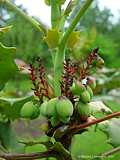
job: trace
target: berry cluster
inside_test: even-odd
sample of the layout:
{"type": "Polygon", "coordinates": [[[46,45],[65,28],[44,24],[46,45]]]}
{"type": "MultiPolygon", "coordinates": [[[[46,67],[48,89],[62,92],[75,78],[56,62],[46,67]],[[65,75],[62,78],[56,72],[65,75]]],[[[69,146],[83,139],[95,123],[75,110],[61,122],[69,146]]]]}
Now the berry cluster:
{"type": "Polygon", "coordinates": [[[31,64],[30,67],[30,77],[34,88],[33,88],[35,96],[39,97],[39,103],[35,106],[32,101],[25,104],[24,105],[21,110],[21,117],[33,119],[39,116],[39,114],[40,114],[47,118],[48,122],[50,123],[50,127],[54,127],[53,128],[62,124],[71,124],[76,121],[79,123],[79,122],[86,121],[89,116],[90,116],[91,112],[89,108],[89,104],[93,96],[93,91],[96,87],[96,83],[95,79],[89,76],[89,72],[92,67],[95,67],[94,65],[95,63],[97,68],[98,64],[99,64],[99,66],[103,64],[103,60],[102,59],[98,54],[98,48],[95,48],[90,54],[87,58],[87,62],[82,61],[81,63],[75,62],[73,62],[69,59],[65,60],[64,65],[64,69],[61,82],[61,96],[55,97],[52,87],[48,84],[45,73],[45,69],[41,62],[41,61],[38,57],[35,61],[36,64],[31,64]]]}

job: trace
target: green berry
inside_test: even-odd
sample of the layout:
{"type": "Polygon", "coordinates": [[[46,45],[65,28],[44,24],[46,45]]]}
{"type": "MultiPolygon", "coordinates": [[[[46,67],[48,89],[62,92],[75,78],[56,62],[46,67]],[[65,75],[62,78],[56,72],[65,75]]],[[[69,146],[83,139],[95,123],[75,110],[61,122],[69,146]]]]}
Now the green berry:
{"type": "Polygon", "coordinates": [[[49,100],[47,106],[47,114],[49,117],[54,116],[56,116],[56,108],[57,100],[59,99],[55,98],[53,98],[49,100]]]}
{"type": "Polygon", "coordinates": [[[82,116],[86,116],[86,117],[90,116],[90,109],[88,104],[86,102],[86,104],[81,102],[80,100],[77,105],[77,109],[79,114],[82,116]]]}
{"type": "Polygon", "coordinates": [[[34,111],[34,107],[35,107],[33,103],[33,102],[30,101],[30,102],[25,103],[21,109],[20,114],[22,118],[29,118],[33,115],[34,111]]]}
{"type": "Polygon", "coordinates": [[[60,121],[66,124],[69,123],[70,119],[70,117],[60,117],[60,121]]]}
{"type": "Polygon", "coordinates": [[[71,90],[73,94],[74,95],[79,95],[80,97],[80,95],[85,89],[85,87],[81,82],[76,80],[75,82],[74,80],[72,87],[71,86],[71,90]]]}
{"type": "Polygon", "coordinates": [[[86,90],[83,92],[82,91],[81,97],[80,97],[82,102],[87,103],[89,103],[91,99],[89,92],[86,90]]]}
{"type": "Polygon", "coordinates": [[[47,115],[47,106],[48,102],[46,101],[42,103],[40,107],[40,113],[41,115],[46,117],[47,115]]]}
{"type": "Polygon", "coordinates": [[[34,111],[31,117],[29,118],[32,119],[36,119],[40,114],[40,108],[39,110],[38,106],[34,106],[34,111]]]}
{"type": "Polygon", "coordinates": [[[70,117],[73,113],[73,106],[70,100],[63,96],[61,96],[60,98],[59,96],[58,102],[56,106],[57,112],[59,116],[64,118],[65,117],[70,117]]]}
{"type": "Polygon", "coordinates": [[[54,127],[58,125],[59,123],[59,119],[58,118],[53,116],[53,117],[50,118],[51,125],[54,127]]]}
{"type": "Polygon", "coordinates": [[[89,92],[90,96],[91,100],[93,96],[93,92],[92,90],[88,85],[87,87],[87,91],[89,92]]]}

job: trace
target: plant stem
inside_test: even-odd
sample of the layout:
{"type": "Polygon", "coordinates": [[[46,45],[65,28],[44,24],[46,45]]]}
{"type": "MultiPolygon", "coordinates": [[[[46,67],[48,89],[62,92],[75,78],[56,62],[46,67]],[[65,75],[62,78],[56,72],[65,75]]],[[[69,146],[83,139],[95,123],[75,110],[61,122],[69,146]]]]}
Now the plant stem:
{"type": "Polygon", "coordinates": [[[0,157],[3,158],[5,158],[7,160],[31,160],[40,158],[53,157],[57,157],[57,152],[50,150],[51,151],[41,152],[36,153],[22,154],[15,154],[7,153],[9,154],[5,153],[6,154],[2,153],[4,154],[0,153],[0,157]]]}
{"type": "Polygon", "coordinates": [[[31,25],[32,23],[32,25],[37,31],[42,32],[45,34],[46,34],[46,26],[40,22],[37,22],[36,20],[29,16],[24,12],[20,9],[14,4],[11,2],[9,1],[11,0],[0,0],[0,4],[4,4],[9,8],[14,11],[19,15],[29,22],[31,25]]]}
{"type": "Polygon", "coordinates": [[[101,154],[102,157],[107,157],[117,152],[120,152],[120,146],[117,147],[112,149],[106,152],[101,154]]]}
{"type": "Polygon", "coordinates": [[[67,130],[67,134],[70,133],[76,133],[80,130],[88,127],[92,125],[97,124],[106,120],[116,117],[120,116],[120,112],[117,112],[113,113],[102,118],[94,120],[93,121],[84,123],[84,124],[72,126],[67,130]]]}
{"type": "Polygon", "coordinates": [[[58,51],[55,56],[54,71],[54,91],[56,96],[60,96],[61,94],[61,89],[60,84],[63,68],[64,59],[65,53],[65,49],[61,47],[58,49],[58,51]]]}
{"type": "Polygon", "coordinates": [[[60,10],[60,6],[58,2],[56,1],[58,0],[51,0],[51,22],[52,28],[57,28],[59,24],[59,20],[61,15],[60,10]]]}
{"type": "Polygon", "coordinates": [[[86,0],[86,1],[78,12],[77,14],[71,23],[69,27],[64,34],[60,42],[59,49],[58,47],[58,52],[57,52],[55,57],[54,72],[54,88],[55,94],[56,96],[60,96],[61,94],[60,83],[63,70],[63,66],[65,54],[65,49],[67,41],[71,33],[72,32],[79,21],[80,19],[88,8],[93,1],[94,0],[86,0]]]}
{"type": "Polygon", "coordinates": [[[56,142],[53,147],[51,147],[48,151],[42,152],[33,153],[23,154],[15,153],[17,154],[9,153],[0,153],[0,158],[5,158],[7,160],[31,160],[35,159],[42,158],[54,157],[59,160],[72,160],[72,158],[70,152],[64,148],[62,144],[60,142],[56,142]]]}

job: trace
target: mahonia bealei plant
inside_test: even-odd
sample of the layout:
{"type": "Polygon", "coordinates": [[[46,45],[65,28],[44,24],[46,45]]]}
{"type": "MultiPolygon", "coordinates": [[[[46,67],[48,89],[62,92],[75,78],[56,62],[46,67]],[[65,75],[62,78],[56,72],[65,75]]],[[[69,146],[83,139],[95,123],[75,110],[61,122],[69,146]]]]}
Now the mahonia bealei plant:
{"type": "MultiPolygon", "coordinates": [[[[71,54],[80,41],[80,31],[77,31],[75,27],[79,23],[80,19],[93,1],[94,0],[86,0],[82,2],[80,8],[75,15],[67,28],[65,25],[70,14],[77,5],[77,0],[70,0],[65,8],[62,6],[67,0],[45,0],[45,2],[51,9],[51,28],[47,27],[41,23],[30,17],[9,0],[4,0],[4,4],[31,24],[41,35],[48,48],[48,52],[51,54],[51,58],[53,63],[53,67],[49,74],[45,67],[41,57],[35,57],[29,65],[29,78],[32,85],[31,89],[32,91],[32,95],[20,98],[8,98],[0,97],[0,140],[1,144],[0,149],[4,152],[0,154],[0,158],[4,158],[8,160],[20,160],[54,157],[60,160],[72,160],[74,159],[71,152],[72,137],[76,134],[80,134],[88,129],[91,125],[96,124],[120,115],[120,112],[112,113],[112,111],[101,102],[93,101],[94,91],[96,90],[97,82],[92,73],[94,72],[104,64],[104,60],[99,56],[99,48],[95,48],[87,57],[82,57],[77,61],[74,60],[71,54]],[[13,120],[18,119],[29,120],[40,119],[41,116],[45,118],[46,125],[41,128],[46,136],[46,141],[34,141],[27,142],[21,140],[19,144],[11,126],[13,120]],[[34,145],[37,144],[42,144],[46,148],[44,152],[38,152],[30,154],[26,154],[25,147],[34,145]],[[95,117],[95,112],[110,114],[100,118],[95,117]],[[13,151],[22,152],[22,154],[16,153],[17,154],[9,153],[13,151]]],[[[0,56],[1,54],[0,63],[0,92],[4,87],[6,82],[16,74],[19,72],[18,67],[14,60],[15,56],[14,54],[16,50],[14,47],[7,47],[0,43],[0,56]]],[[[112,130],[110,125],[107,125],[106,133],[109,127],[109,132],[110,142],[114,144],[117,140],[113,138],[116,133],[112,130]]],[[[11,26],[0,28],[0,35],[10,30],[11,26]]],[[[0,4],[3,4],[3,0],[0,0],[0,4]]],[[[118,141],[115,145],[120,144],[118,141]]],[[[114,154],[114,151],[110,152],[114,154]]]]}

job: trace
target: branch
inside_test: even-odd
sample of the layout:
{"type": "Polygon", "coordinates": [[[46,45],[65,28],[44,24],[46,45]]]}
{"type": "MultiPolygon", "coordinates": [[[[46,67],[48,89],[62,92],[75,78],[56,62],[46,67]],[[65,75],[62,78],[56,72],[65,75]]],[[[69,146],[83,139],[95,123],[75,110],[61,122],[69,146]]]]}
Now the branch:
{"type": "Polygon", "coordinates": [[[45,34],[46,34],[46,26],[40,22],[37,22],[36,20],[29,16],[24,12],[20,9],[14,4],[11,2],[9,1],[11,0],[0,0],[0,5],[3,4],[4,4],[9,8],[14,11],[19,15],[29,22],[31,25],[32,23],[32,25],[37,31],[42,32],[45,34]]]}
{"type": "Polygon", "coordinates": [[[105,152],[106,153],[101,154],[101,157],[107,157],[115,153],[120,151],[120,146],[119,146],[115,148],[114,148],[109,151],[105,152]]]}
{"type": "Polygon", "coordinates": [[[52,28],[57,28],[59,24],[61,14],[60,11],[60,6],[58,2],[56,1],[58,0],[51,0],[51,24],[52,28]]]}
{"type": "Polygon", "coordinates": [[[73,126],[69,128],[68,129],[65,134],[71,133],[75,133],[82,129],[83,129],[92,125],[97,124],[104,121],[115,117],[120,116],[120,112],[117,112],[113,113],[102,118],[94,120],[91,122],[87,122],[83,124],[79,125],[73,126]]]}
{"type": "Polygon", "coordinates": [[[16,153],[18,154],[8,153],[0,153],[0,157],[5,159],[8,160],[31,160],[35,159],[42,158],[54,157],[59,160],[72,160],[72,158],[70,152],[64,148],[64,147],[60,142],[56,142],[52,147],[50,147],[48,151],[43,152],[31,153],[26,154],[22,154],[16,153]]]}
{"type": "Polygon", "coordinates": [[[58,153],[56,151],[50,150],[49,151],[43,152],[32,153],[26,154],[10,154],[12,153],[6,154],[7,153],[4,154],[0,153],[0,157],[5,159],[8,160],[31,160],[41,158],[54,157],[58,157],[58,153]]]}

